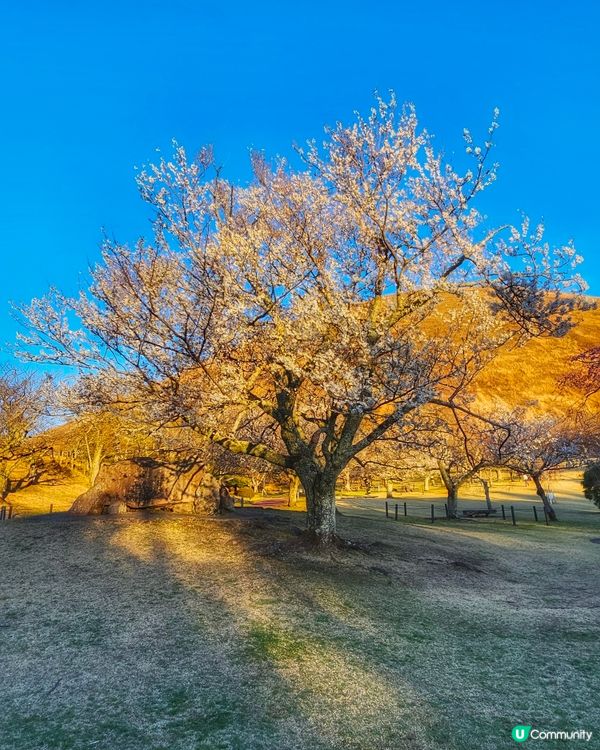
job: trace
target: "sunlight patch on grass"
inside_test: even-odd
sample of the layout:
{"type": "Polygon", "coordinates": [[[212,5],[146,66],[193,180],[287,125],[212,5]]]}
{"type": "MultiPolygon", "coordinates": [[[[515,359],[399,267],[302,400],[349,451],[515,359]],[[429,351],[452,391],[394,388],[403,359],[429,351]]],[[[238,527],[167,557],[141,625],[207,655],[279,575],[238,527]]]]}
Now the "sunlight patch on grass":
{"type": "Polygon", "coordinates": [[[521,720],[553,726],[598,725],[599,627],[593,606],[599,600],[600,580],[589,572],[597,567],[600,546],[582,543],[581,529],[502,531],[483,524],[473,531],[452,525],[427,527],[341,517],[340,533],[372,544],[370,553],[337,551],[325,555],[297,545],[283,522],[253,526],[237,517],[207,519],[160,514],[146,517],[26,520],[0,526],[0,564],[12,571],[10,585],[0,589],[0,623],[4,646],[0,654],[0,682],[4,712],[0,717],[0,746],[21,750],[115,748],[122,750],[255,750],[472,750],[474,737],[482,750],[510,747],[510,727],[521,720]]]}

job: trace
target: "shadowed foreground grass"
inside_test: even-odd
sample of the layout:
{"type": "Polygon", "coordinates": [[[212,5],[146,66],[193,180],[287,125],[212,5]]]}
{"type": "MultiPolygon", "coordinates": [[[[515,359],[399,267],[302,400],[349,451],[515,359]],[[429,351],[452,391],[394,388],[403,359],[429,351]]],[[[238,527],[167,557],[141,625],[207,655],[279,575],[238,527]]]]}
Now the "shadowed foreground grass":
{"type": "MultiPolygon", "coordinates": [[[[16,520],[0,525],[0,696],[0,747],[4,750],[197,750],[240,749],[459,750],[513,748],[509,730],[517,723],[551,729],[589,729],[600,738],[599,677],[600,546],[588,541],[600,532],[595,516],[588,525],[512,527],[477,523],[403,524],[341,517],[341,534],[370,544],[368,550],[318,554],[304,547],[290,525],[299,521],[299,514],[250,511],[255,516],[208,520],[167,514],[130,518],[71,518],[59,515],[16,520]]],[[[564,747],[564,743],[545,742],[544,747],[564,747]]]]}

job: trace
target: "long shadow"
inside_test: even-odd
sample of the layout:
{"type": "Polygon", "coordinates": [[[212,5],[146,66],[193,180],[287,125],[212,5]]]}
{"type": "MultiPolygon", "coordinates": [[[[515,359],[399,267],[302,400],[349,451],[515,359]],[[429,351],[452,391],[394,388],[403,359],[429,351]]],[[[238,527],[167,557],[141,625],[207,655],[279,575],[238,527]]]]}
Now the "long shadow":
{"type": "MultiPolygon", "coordinates": [[[[333,719],[331,709],[343,714],[358,710],[362,692],[341,699],[334,684],[318,684],[329,676],[321,664],[325,658],[343,674],[346,654],[334,651],[335,643],[319,643],[315,654],[309,641],[272,627],[267,612],[275,596],[272,576],[264,574],[265,548],[271,551],[271,539],[258,539],[264,523],[268,538],[274,532],[289,536],[287,519],[275,522],[264,513],[247,512],[247,520],[205,520],[171,515],[115,519],[60,516],[19,520],[2,529],[2,566],[12,559],[18,566],[2,592],[0,674],[3,708],[0,714],[0,747],[17,750],[107,748],[156,750],[198,748],[362,748],[342,722],[333,719]],[[302,668],[309,666],[314,683],[303,678],[302,668]]],[[[353,665],[353,679],[370,680],[372,689],[387,694],[391,689],[383,679],[353,665]]],[[[362,735],[381,734],[377,713],[362,705],[362,735]]],[[[378,747],[420,747],[398,734],[378,747]]]]}
{"type": "Polygon", "coordinates": [[[405,575],[411,571],[394,569],[397,554],[388,555],[392,569],[364,562],[351,567],[344,593],[331,601],[341,572],[316,561],[312,569],[304,565],[300,574],[293,575],[293,561],[284,580],[288,598],[302,602],[302,610],[312,612],[312,637],[324,639],[328,649],[343,648],[365,663],[365,671],[376,670],[390,685],[388,711],[395,712],[411,705],[432,738],[440,742],[440,747],[469,747],[473,737],[487,727],[489,747],[499,747],[533,694],[545,696],[531,708],[529,718],[543,724],[562,722],[562,727],[589,723],[589,703],[598,687],[598,657],[593,644],[600,633],[595,615],[600,604],[598,584],[581,578],[579,564],[590,558],[580,550],[537,552],[539,559],[516,554],[510,566],[497,556],[483,556],[480,562],[458,559],[456,544],[437,547],[448,556],[444,570],[434,564],[425,575],[429,591],[419,590],[405,575]],[[406,690],[411,700],[398,703],[397,696],[406,690]],[[338,599],[348,596],[348,584],[352,592],[351,606],[338,599]],[[456,711],[460,705],[461,727],[455,727],[456,711]],[[558,575],[547,575],[550,559],[558,575]],[[568,683],[571,701],[565,702],[565,687],[568,683]],[[541,648],[551,634],[552,648],[541,648]],[[527,663],[527,675],[518,667],[527,663]],[[472,691],[473,685],[478,685],[480,695],[472,691]],[[323,588],[323,577],[332,585],[323,588]]]}
{"type": "MultiPolygon", "coordinates": [[[[532,570],[517,571],[518,558],[512,568],[498,571],[496,559],[483,560],[483,569],[456,559],[456,545],[446,547],[451,565],[436,574],[434,565],[427,572],[428,588],[425,592],[404,576],[411,571],[395,568],[396,554],[386,555],[391,568],[370,565],[367,558],[357,565],[324,566],[322,559],[294,574],[294,561],[288,562],[284,588],[287,598],[301,603],[301,611],[314,613],[306,627],[312,639],[321,639],[326,650],[345,652],[361,665],[364,674],[376,673],[388,686],[386,710],[402,724],[408,710],[411,718],[400,735],[405,742],[416,725],[426,730],[427,741],[441,748],[470,747],[476,734],[478,747],[509,746],[510,729],[527,705],[531,722],[564,727],[590,724],[589,705],[598,687],[598,656],[593,645],[600,632],[594,616],[600,601],[597,584],[579,579],[577,565],[567,549],[557,565],[571,564],[562,587],[547,572],[548,556],[534,563],[532,570]],[[553,634],[551,649],[539,647],[548,640],[549,631],[553,634]],[[531,695],[544,695],[544,700],[531,705],[531,695]],[[340,573],[346,577],[345,587],[339,587],[340,573]],[[521,664],[528,664],[527,675],[522,674],[521,664]],[[461,718],[460,726],[455,723],[458,710],[461,718]],[[566,684],[571,699],[565,700],[566,684]]],[[[412,747],[419,747],[418,734],[414,734],[412,747]]],[[[275,587],[275,596],[284,594],[275,587]]],[[[268,578],[268,568],[261,571],[268,578]]]]}
{"type": "MultiPolygon", "coordinates": [[[[165,517],[122,519],[61,517],[57,516],[17,521],[2,528],[0,561],[5,572],[10,560],[15,565],[10,576],[3,575],[0,617],[0,692],[4,699],[0,716],[0,746],[5,750],[87,748],[146,750],[234,747],[292,747],[282,732],[288,718],[286,706],[253,689],[253,673],[241,658],[239,622],[220,591],[236,573],[240,561],[233,559],[224,564],[209,555],[206,559],[176,554],[178,525],[194,525],[194,520],[165,517]]],[[[275,695],[285,695],[288,687],[273,674],[268,689],[275,695]]],[[[321,746],[317,730],[313,731],[314,747],[321,746]]]]}
{"type": "MultiPolygon", "coordinates": [[[[494,622],[500,608],[483,609],[471,595],[482,573],[463,569],[447,572],[440,564],[451,545],[436,543],[440,560],[410,562],[422,531],[401,538],[397,529],[382,529],[383,552],[373,556],[360,552],[321,554],[304,547],[294,530],[303,520],[299,513],[248,510],[229,518],[205,519],[167,514],[119,518],[59,518],[22,520],[0,529],[0,570],[13,566],[11,578],[3,578],[0,605],[0,689],[5,700],[0,717],[0,746],[22,750],[58,749],[181,750],[192,748],[296,748],[403,749],[468,747],[468,733],[485,728],[488,740],[478,737],[478,747],[500,748],[499,735],[516,712],[523,693],[516,678],[511,686],[494,684],[495,670],[501,671],[502,660],[517,655],[543,671],[564,654],[563,643],[551,654],[518,632],[532,623],[512,607],[511,622],[494,622]],[[464,727],[455,727],[456,694],[478,678],[481,693],[460,709],[464,727]],[[507,705],[490,711],[490,698],[507,705]]],[[[522,596],[521,583],[501,590],[503,595],[522,596]]],[[[343,517],[342,529],[356,534],[356,521],[343,517]]],[[[557,706],[552,689],[541,719],[557,706]]],[[[482,584],[493,594],[500,578],[482,584]]],[[[588,693],[578,685],[582,703],[588,693]]]]}

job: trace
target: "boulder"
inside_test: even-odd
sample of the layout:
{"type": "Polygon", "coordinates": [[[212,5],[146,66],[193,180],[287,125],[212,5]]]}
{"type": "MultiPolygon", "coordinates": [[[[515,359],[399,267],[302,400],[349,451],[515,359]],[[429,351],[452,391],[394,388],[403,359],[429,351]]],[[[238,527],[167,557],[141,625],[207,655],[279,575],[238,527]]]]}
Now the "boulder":
{"type": "Polygon", "coordinates": [[[210,514],[219,512],[221,508],[220,495],[220,483],[214,476],[206,472],[200,482],[198,489],[195,494],[193,505],[194,512],[202,514],[210,514]]]}
{"type": "Polygon", "coordinates": [[[214,514],[221,511],[223,504],[220,482],[204,467],[165,463],[149,458],[135,458],[102,465],[93,486],[74,501],[70,512],[78,514],[91,515],[107,513],[115,514],[144,509],[158,508],[203,514],[214,514]]]}
{"type": "Polygon", "coordinates": [[[234,498],[231,494],[227,486],[221,484],[219,492],[220,497],[219,504],[221,512],[232,511],[235,509],[234,503],[234,498]]]}

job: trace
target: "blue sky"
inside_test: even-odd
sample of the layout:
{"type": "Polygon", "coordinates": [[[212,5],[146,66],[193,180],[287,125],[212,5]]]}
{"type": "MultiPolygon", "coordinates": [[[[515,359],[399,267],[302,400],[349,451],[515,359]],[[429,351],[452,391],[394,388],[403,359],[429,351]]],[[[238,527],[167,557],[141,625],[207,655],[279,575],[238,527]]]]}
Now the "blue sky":
{"type": "Polygon", "coordinates": [[[9,313],[9,300],[26,301],[54,285],[70,293],[85,282],[87,266],[96,259],[102,227],[122,241],[131,240],[147,230],[147,219],[134,185],[134,167],[156,156],[155,148],[168,151],[172,137],[194,152],[201,144],[212,143],[228,177],[243,179],[248,176],[248,150],[255,147],[272,154],[289,154],[290,144],[321,135],[323,124],[350,119],[353,111],[371,106],[373,91],[395,89],[398,99],[415,102],[420,119],[448,155],[462,151],[462,128],[484,133],[495,105],[502,110],[495,157],[501,164],[499,180],[486,198],[485,209],[493,222],[518,221],[520,210],[545,221],[549,239],[557,243],[573,238],[586,260],[582,270],[592,293],[600,295],[600,235],[596,181],[600,172],[598,2],[589,2],[417,3],[394,2],[210,3],[173,1],[33,2],[3,4],[0,13],[0,63],[3,107],[0,122],[3,174],[0,183],[0,342],[14,341],[16,326],[9,313]]]}

